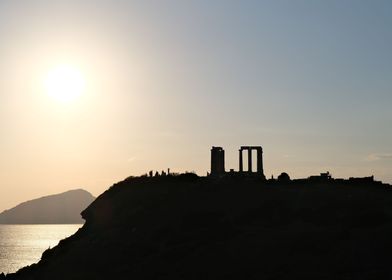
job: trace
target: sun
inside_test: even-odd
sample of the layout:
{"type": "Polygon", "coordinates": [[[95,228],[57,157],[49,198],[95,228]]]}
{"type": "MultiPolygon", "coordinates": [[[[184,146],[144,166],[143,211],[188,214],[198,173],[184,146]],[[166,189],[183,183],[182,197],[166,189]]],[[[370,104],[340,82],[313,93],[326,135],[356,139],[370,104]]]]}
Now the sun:
{"type": "Polygon", "coordinates": [[[45,80],[45,84],[46,90],[49,96],[62,103],[69,103],[75,100],[83,93],[85,86],[85,81],[84,77],[82,73],[78,68],[71,65],[61,64],[49,71],[47,75],[45,80]]]}

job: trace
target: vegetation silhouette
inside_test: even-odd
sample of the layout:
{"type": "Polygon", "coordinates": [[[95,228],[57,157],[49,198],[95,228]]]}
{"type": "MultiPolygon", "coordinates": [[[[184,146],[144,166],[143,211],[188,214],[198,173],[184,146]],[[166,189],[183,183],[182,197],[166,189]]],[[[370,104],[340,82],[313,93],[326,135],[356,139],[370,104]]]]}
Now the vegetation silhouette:
{"type": "Polygon", "coordinates": [[[290,181],[290,177],[286,172],[282,172],[277,178],[278,181],[286,181],[284,182],[290,181]]]}

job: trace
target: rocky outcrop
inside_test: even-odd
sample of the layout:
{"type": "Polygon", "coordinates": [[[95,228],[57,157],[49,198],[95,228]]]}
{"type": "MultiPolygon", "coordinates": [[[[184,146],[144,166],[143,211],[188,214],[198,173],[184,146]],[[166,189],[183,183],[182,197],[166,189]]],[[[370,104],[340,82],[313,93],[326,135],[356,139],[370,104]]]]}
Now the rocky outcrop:
{"type": "Polygon", "coordinates": [[[38,264],[22,269],[17,274],[8,275],[6,279],[390,279],[390,253],[392,249],[392,198],[390,186],[375,184],[347,185],[329,182],[294,184],[290,182],[266,182],[241,178],[215,180],[189,175],[152,178],[141,177],[128,179],[116,184],[100,196],[81,213],[87,222],[76,234],[60,242],[58,246],[45,252],[38,264]]]}

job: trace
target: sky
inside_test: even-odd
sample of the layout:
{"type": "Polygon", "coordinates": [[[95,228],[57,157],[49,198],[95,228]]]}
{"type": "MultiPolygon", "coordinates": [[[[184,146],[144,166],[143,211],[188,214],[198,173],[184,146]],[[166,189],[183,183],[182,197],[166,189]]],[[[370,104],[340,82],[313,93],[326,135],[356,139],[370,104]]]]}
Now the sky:
{"type": "MultiPolygon", "coordinates": [[[[328,171],[336,178],[360,177],[374,175],[377,180],[392,184],[392,110],[392,30],[392,1],[331,0],[211,1],[172,1],[107,1],[45,0],[29,1],[1,0],[0,8],[0,211],[29,199],[82,187],[97,196],[114,183],[131,175],[141,175],[151,170],[194,171],[204,176],[210,168],[210,150],[212,146],[222,146],[226,152],[226,169],[238,169],[238,148],[242,145],[261,145],[264,150],[264,171],[267,178],[285,171],[293,178],[302,178],[328,171]],[[49,94],[46,81],[59,65],[67,65],[82,77],[83,84],[78,95],[70,101],[49,94]]],[[[72,79],[61,84],[54,91],[73,90],[72,79]]]]}

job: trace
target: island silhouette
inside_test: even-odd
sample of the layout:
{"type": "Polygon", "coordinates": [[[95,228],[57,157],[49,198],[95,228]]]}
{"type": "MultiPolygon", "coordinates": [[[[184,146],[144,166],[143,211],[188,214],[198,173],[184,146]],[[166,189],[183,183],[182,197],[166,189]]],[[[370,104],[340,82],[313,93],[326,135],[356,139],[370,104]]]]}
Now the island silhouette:
{"type": "Polygon", "coordinates": [[[50,195],[24,202],[10,209],[3,211],[0,215],[0,224],[73,224],[84,223],[84,222],[79,213],[88,206],[96,198],[88,192],[82,189],[75,189],[58,194],[50,195]]]}
{"type": "MultiPolygon", "coordinates": [[[[208,176],[202,177],[193,173],[149,172],[143,176],[129,177],[115,184],[102,194],[80,214],[86,222],[74,235],[61,241],[59,245],[44,252],[40,262],[21,269],[16,273],[0,276],[0,279],[391,279],[390,256],[392,249],[392,205],[391,186],[374,180],[373,176],[360,178],[336,179],[328,172],[302,179],[292,180],[286,171],[275,179],[265,179],[261,155],[259,155],[256,172],[242,170],[225,172],[224,151],[221,147],[213,147],[211,151],[211,169],[208,176]]],[[[242,151],[257,150],[262,155],[262,149],[258,146],[242,146],[240,150],[240,168],[242,151]]]]}

